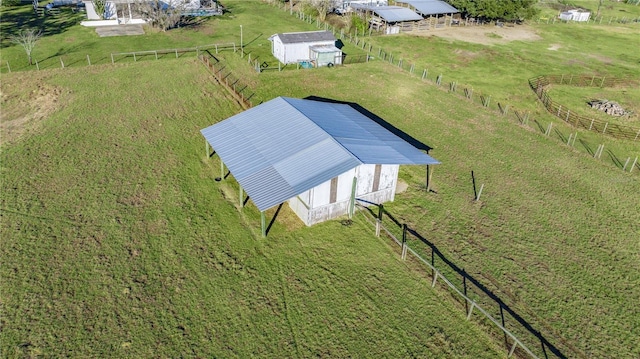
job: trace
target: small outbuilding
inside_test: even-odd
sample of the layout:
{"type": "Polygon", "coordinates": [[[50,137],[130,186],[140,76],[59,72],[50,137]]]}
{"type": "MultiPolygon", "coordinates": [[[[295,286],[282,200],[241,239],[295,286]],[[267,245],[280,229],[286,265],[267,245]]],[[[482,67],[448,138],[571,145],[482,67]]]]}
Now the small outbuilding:
{"type": "MultiPolygon", "coordinates": [[[[399,169],[399,165],[426,165],[429,173],[429,166],[440,163],[349,104],[282,97],[278,97],[201,130],[207,145],[207,155],[210,156],[209,144],[241,186],[240,198],[244,190],[262,214],[263,236],[265,232],[264,211],[286,202],[307,226],[347,214],[353,216],[356,201],[366,204],[378,204],[394,200],[399,169]]],[[[224,178],[224,166],[220,178],[224,178]]]]}
{"type": "Polygon", "coordinates": [[[399,34],[401,25],[422,20],[423,17],[410,9],[405,7],[397,6],[376,6],[368,5],[352,4],[351,6],[355,11],[366,14],[364,15],[371,18],[369,19],[371,28],[377,31],[383,29],[386,34],[399,34]]]}
{"type": "Polygon", "coordinates": [[[569,21],[584,22],[589,21],[591,15],[589,11],[578,9],[573,9],[565,12],[561,12],[559,16],[561,20],[569,21]]]}
{"type": "Polygon", "coordinates": [[[336,47],[336,38],[330,31],[312,31],[310,32],[304,32],[282,33],[272,35],[269,39],[272,44],[272,54],[282,63],[287,64],[307,62],[313,64],[313,67],[330,66],[342,64],[342,52],[340,48],[336,47]]]}

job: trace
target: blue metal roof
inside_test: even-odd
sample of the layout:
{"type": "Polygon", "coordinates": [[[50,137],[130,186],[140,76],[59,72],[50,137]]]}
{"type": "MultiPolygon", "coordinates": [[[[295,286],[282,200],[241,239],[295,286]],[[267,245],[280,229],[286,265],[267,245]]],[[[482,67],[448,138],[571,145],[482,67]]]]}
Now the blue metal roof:
{"type": "Polygon", "coordinates": [[[355,9],[365,10],[374,12],[386,22],[390,23],[406,21],[410,21],[423,20],[422,16],[408,8],[397,6],[372,6],[356,4],[350,4],[355,9]]]}
{"type": "Polygon", "coordinates": [[[269,38],[271,39],[276,36],[280,37],[281,42],[285,44],[294,43],[309,43],[318,42],[335,41],[336,39],[332,32],[323,30],[319,31],[298,32],[286,33],[281,33],[273,35],[269,38]]]}
{"type": "Polygon", "coordinates": [[[279,97],[238,114],[202,130],[202,134],[218,154],[261,212],[264,211],[362,164],[439,164],[436,160],[411,145],[348,105],[309,100],[279,97]]]}
{"type": "Polygon", "coordinates": [[[399,0],[398,3],[405,3],[410,5],[415,8],[417,13],[424,15],[433,15],[455,13],[459,12],[456,8],[447,3],[443,1],[435,0],[399,0]]]}

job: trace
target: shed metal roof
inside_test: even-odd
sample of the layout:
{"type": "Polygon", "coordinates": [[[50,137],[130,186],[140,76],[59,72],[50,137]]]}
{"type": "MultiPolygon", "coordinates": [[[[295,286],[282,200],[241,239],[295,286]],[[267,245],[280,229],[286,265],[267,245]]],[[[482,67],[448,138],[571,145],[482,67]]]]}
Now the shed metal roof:
{"type": "Polygon", "coordinates": [[[438,164],[439,162],[411,145],[348,105],[309,100],[279,97],[201,130],[202,134],[219,155],[260,211],[264,211],[362,164],[438,164]]]}
{"type": "Polygon", "coordinates": [[[289,33],[281,33],[273,35],[270,39],[276,36],[280,38],[281,42],[285,44],[300,43],[309,43],[318,42],[335,41],[336,39],[332,32],[323,30],[321,31],[297,32],[289,33]]]}
{"type": "Polygon", "coordinates": [[[406,21],[410,21],[423,20],[422,16],[408,8],[397,6],[372,6],[356,4],[350,5],[355,9],[365,10],[374,12],[386,22],[390,23],[406,21]]]}
{"type": "Polygon", "coordinates": [[[398,3],[405,3],[410,5],[415,8],[417,13],[424,15],[434,15],[454,13],[460,12],[454,7],[447,3],[443,1],[437,0],[402,0],[398,3]]]}

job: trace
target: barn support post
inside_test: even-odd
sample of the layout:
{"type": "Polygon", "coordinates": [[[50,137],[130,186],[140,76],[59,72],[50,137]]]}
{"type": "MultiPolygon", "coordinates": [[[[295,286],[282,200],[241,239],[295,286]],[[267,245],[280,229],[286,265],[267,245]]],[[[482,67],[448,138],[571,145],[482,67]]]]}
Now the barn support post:
{"type": "Polygon", "coordinates": [[[223,179],[224,179],[224,163],[221,158],[220,163],[220,170],[221,170],[220,174],[221,174],[220,178],[223,179]]]}
{"type": "Polygon", "coordinates": [[[261,233],[263,238],[266,237],[266,221],[265,214],[262,210],[261,213],[261,233]]]}
{"type": "Polygon", "coordinates": [[[240,207],[242,208],[244,207],[243,202],[244,202],[243,193],[243,189],[241,185],[239,185],[239,199],[240,207]]]}
{"type": "Polygon", "coordinates": [[[209,157],[209,145],[207,140],[205,138],[205,146],[206,152],[206,156],[209,157]]]}
{"type": "Polygon", "coordinates": [[[352,187],[350,200],[349,207],[349,218],[350,220],[353,216],[355,209],[355,200],[357,181],[357,177],[353,177],[352,187]]]}
{"type": "Polygon", "coordinates": [[[380,235],[381,226],[383,214],[383,205],[381,202],[378,206],[378,215],[376,221],[376,236],[379,237],[380,235]]]}
{"type": "Polygon", "coordinates": [[[430,165],[427,165],[426,168],[426,188],[427,192],[430,192],[431,188],[431,186],[433,170],[430,165]]]}

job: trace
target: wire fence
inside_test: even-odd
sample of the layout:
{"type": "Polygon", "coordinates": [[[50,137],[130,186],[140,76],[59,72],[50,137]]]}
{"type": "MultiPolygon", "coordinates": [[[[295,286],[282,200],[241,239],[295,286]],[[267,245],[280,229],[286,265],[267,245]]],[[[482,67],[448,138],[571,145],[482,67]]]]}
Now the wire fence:
{"type": "Polygon", "coordinates": [[[168,55],[177,58],[182,54],[189,53],[195,53],[199,58],[200,52],[212,50],[217,54],[221,51],[228,51],[232,50],[236,53],[237,49],[235,42],[231,42],[227,43],[221,43],[197,46],[193,47],[168,49],[136,51],[129,52],[111,53],[111,63],[114,64],[117,62],[127,58],[132,58],[134,62],[151,58],[155,58],[157,60],[168,55]]]}
{"type": "Polygon", "coordinates": [[[168,58],[182,58],[186,55],[199,56],[201,52],[207,50],[214,51],[216,54],[223,51],[238,51],[239,47],[233,42],[219,43],[182,48],[147,50],[111,53],[105,56],[94,56],[78,54],[59,56],[54,56],[42,59],[34,58],[33,65],[19,64],[21,65],[11,64],[7,61],[0,62],[0,73],[10,73],[14,71],[21,71],[57,69],[62,69],[72,67],[80,67],[111,63],[112,64],[121,63],[131,59],[134,62],[150,60],[158,60],[168,58]]]}
{"type": "Polygon", "coordinates": [[[408,253],[428,268],[431,272],[432,288],[438,284],[451,292],[456,300],[463,305],[467,321],[473,317],[493,328],[493,334],[503,338],[508,357],[553,358],[567,358],[566,353],[579,354],[578,350],[563,340],[558,333],[547,334],[561,343],[552,343],[527,320],[517,313],[514,305],[507,303],[480,281],[460,267],[455,264],[440,251],[437,246],[415,230],[410,228],[386,210],[382,204],[372,206],[368,201],[358,202],[358,207],[366,220],[375,227],[376,236],[386,236],[399,246],[401,258],[405,261],[408,253]]]}
{"type": "MultiPolygon", "coordinates": [[[[367,61],[381,60],[419,77],[422,82],[434,85],[453,94],[460,96],[468,101],[500,114],[513,120],[518,124],[539,131],[548,137],[552,136],[568,146],[576,148],[576,140],[579,135],[578,131],[566,133],[557,128],[553,128],[554,122],[531,118],[531,112],[515,108],[503,100],[497,99],[490,94],[475,90],[473,86],[462,84],[454,80],[446,79],[442,73],[432,72],[425,68],[421,69],[414,64],[378,46],[374,46],[370,41],[376,33],[365,29],[349,31],[338,29],[324,22],[300,12],[291,12],[291,14],[310,24],[315,23],[318,29],[324,29],[331,32],[340,39],[346,41],[367,52],[367,61]]],[[[612,77],[578,76],[560,77],[559,83],[571,82],[583,86],[591,85],[608,86],[622,86],[625,82],[612,77]]],[[[640,169],[640,164],[637,153],[621,156],[607,149],[608,158],[614,166],[622,170],[631,172],[635,169],[640,169]]],[[[634,129],[629,130],[620,125],[609,125],[605,127],[594,124],[590,131],[607,134],[625,136],[620,138],[629,139],[634,141],[640,139],[634,129]],[[633,137],[629,137],[629,133],[633,133],[633,137]]],[[[605,145],[601,143],[595,144],[580,138],[578,143],[586,153],[596,159],[602,159],[605,145]]],[[[588,123],[579,120],[577,128],[589,130],[591,119],[588,123]]],[[[575,125],[575,119],[569,112],[570,119],[575,125]]],[[[566,111],[564,115],[563,122],[566,118],[566,111]]],[[[287,10],[284,5],[280,8],[287,10]]]]}
{"type": "Polygon", "coordinates": [[[199,58],[203,63],[212,73],[215,77],[217,82],[221,84],[231,95],[239,105],[240,104],[245,110],[253,107],[252,99],[255,94],[249,87],[240,80],[240,78],[235,76],[230,69],[227,68],[227,65],[220,60],[208,50],[204,50],[199,58]]]}
{"type": "Polygon", "coordinates": [[[555,16],[553,17],[540,17],[534,21],[538,24],[564,24],[607,25],[630,24],[636,23],[640,23],[640,17],[630,16],[595,16],[585,21],[565,20],[561,19],[555,16]]]}
{"type": "Polygon", "coordinates": [[[552,100],[549,94],[548,89],[551,84],[556,84],[587,87],[626,87],[637,86],[637,81],[609,77],[589,76],[559,75],[552,76],[540,76],[529,79],[529,85],[543,104],[548,112],[576,128],[581,128],[590,131],[608,135],[615,138],[635,141],[640,139],[640,129],[622,125],[615,123],[587,117],[579,114],[564,105],[552,100]]]}

